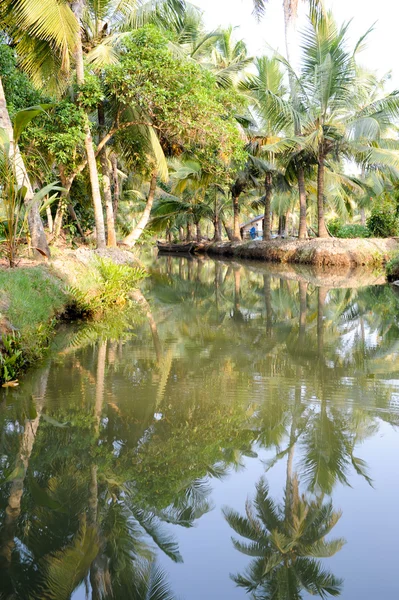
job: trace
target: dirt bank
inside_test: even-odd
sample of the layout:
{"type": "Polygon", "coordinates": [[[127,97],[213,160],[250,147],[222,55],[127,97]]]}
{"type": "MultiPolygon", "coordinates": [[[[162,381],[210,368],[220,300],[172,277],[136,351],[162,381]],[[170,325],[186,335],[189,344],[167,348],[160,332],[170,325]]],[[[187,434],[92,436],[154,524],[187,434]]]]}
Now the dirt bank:
{"type": "Polygon", "coordinates": [[[382,239],[378,238],[362,239],[339,239],[335,238],[321,239],[315,238],[310,240],[284,239],[276,239],[268,241],[226,242],[214,243],[202,246],[202,250],[210,255],[252,259],[281,263],[292,263],[312,265],[318,267],[339,267],[348,269],[365,265],[372,266],[381,266],[395,254],[399,252],[399,240],[395,238],[382,239]]]}
{"type": "Polygon", "coordinates": [[[223,258],[217,259],[224,264],[232,267],[236,269],[243,267],[256,273],[287,280],[309,283],[317,287],[336,288],[359,288],[369,286],[384,285],[387,281],[383,268],[372,269],[359,267],[342,268],[332,266],[328,268],[319,267],[310,265],[262,262],[258,260],[241,259],[237,263],[234,258],[223,258]]]}

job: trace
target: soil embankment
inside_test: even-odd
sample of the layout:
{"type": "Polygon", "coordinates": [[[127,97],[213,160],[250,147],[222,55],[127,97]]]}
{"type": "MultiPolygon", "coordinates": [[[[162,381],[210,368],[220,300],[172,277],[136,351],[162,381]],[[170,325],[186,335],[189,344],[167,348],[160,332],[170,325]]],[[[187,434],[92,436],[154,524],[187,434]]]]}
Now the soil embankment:
{"type": "Polygon", "coordinates": [[[284,240],[279,238],[268,241],[228,242],[213,243],[200,246],[196,251],[203,251],[212,256],[227,256],[237,258],[253,259],[279,263],[291,263],[311,265],[318,267],[338,267],[346,269],[363,266],[382,266],[394,255],[399,252],[399,242],[397,238],[344,239],[332,238],[324,239],[316,238],[307,240],[289,239],[284,240]]]}

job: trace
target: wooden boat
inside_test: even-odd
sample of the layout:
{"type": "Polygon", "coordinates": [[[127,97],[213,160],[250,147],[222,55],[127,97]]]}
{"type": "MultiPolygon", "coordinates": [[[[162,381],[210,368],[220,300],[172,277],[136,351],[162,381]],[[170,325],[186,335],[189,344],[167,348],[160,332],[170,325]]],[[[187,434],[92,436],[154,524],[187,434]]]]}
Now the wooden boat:
{"type": "Polygon", "coordinates": [[[193,251],[195,246],[195,242],[181,243],[172,243],[157,241],[157,248],[160,253],[170,253],[189,254],[193,251]]]}

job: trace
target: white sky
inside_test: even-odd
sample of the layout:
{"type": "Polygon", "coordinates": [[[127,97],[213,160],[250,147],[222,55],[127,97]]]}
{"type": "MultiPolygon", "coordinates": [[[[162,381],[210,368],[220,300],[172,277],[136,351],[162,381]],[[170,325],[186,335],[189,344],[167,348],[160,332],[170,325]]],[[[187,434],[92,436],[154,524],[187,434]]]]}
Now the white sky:
{"type": "MultiPolygon", "coordinates": [[[[350,27],[350,39],[354,42],[366,32],[368,28],[376,22],[374,30],[368,38],[367,48],[361,53],[359,62],[368,68],[377,71],[381,76],[391,70],[392,78],[387,87],[387,91],[399,88],[399,54],[398,50],[399,34],[398,24],[399,20],[399,0],[325,0],[326,8],[332,8],[335,18],[339,24],[352,19],[350,27]]],[[[237,38],[246,40],[250,54],[255,55],[267,52],[268,45],[285,54],[284,35],[283,0],[269,0],[265,15],[259,25],[252,14],[252,0],[191,0],[204,11],[204,18],[207,28],[214,29],[220,26],[225,27],[229,25],[238,26],[236,33],[237,38]]],[[[299,32],[306,20],[306,2],[300,2],[299,32]]]]}

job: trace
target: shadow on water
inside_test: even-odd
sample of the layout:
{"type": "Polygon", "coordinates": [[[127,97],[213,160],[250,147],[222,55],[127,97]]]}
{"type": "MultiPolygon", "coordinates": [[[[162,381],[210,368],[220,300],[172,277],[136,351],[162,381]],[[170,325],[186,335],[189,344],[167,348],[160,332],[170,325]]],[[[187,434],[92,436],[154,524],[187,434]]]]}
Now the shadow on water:
{"type": "MultiPolygon", "coordinates": [[[[250,460],[264,460],[264,476],[252,485],[256,491],[253,504],[247,503],[246,514],[228,507],[218,513],[239,535],[233,547],[252,558],[233,579],[255,598],[298,599],[305,593],[322,596],[340,594],[344,583],[329,570],[325,560],[342,550],[345,540],[328,536],[342,515],[332,504],[335,490],[357,477],[371,487],[373,478],[359,446],[376,435],[382,422],[398,426],[399,360],[398,297],[375,277],[369,287],[341,287],[337,279],[322,279],[320,274],[285,269],[283,274],[260,265],[166,256],[155,262],[144,288],[135,294],[136,303],[125,316],[62,333],[46,365],[28,375],[20,388],[0,391],[0,599],[65,599],[70,598],[164,600],[177,597],[159,560],[162,555],[177,563],[184,561],[179,549],[179,531],[202,523],[213,506],[213,486],[233,477],[250,460]],[[282,463],[286,473],[283,500],[272,500],[281,490],[269,490],[268,475],[282,463]]],[[[228,597],[231,587],[226,572],[226,588],[214,598],[228,597]]]]}

